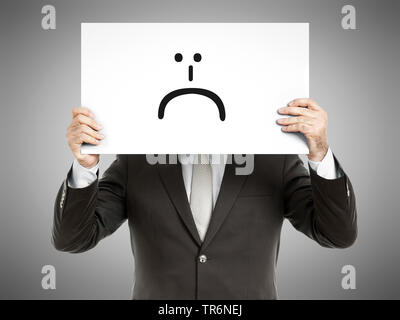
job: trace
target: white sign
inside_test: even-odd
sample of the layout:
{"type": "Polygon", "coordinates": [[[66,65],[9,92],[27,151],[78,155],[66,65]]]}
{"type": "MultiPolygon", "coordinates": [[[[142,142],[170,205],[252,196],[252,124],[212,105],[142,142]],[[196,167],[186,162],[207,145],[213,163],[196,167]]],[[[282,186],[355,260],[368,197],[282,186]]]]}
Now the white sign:
{"type": "Polygon", "coordinates": [[[309,96],[309,23],[83,23],[81,27],[82,55],[81,83],[82,105],[91,109],[102,126],[105,137],[99,146],[83,145],[81,153],[121,154],[307,154],[309,149],[302,134],[282,132],[276,121],[280,116],[276,110],[284,106],[292,99],[309,96]]]}

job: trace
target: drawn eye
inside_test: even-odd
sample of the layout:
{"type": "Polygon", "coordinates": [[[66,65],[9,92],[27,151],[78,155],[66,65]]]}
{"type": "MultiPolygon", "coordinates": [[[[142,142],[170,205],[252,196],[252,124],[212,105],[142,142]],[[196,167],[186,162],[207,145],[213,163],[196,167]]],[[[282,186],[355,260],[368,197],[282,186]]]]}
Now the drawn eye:
{"type": "Polygon", "coordinates": [[[183,57],[181,53],[176,53],[174,59],[175,57],[175,61],[177,62],[181,62],[183,59],[183,57]]]}
{"type": "Polygon", "coordinates": [[[197,53],[195,54],[194,54],[193,58],[195,62],[200,62],[202,58],[201,54],[197,53]]]}

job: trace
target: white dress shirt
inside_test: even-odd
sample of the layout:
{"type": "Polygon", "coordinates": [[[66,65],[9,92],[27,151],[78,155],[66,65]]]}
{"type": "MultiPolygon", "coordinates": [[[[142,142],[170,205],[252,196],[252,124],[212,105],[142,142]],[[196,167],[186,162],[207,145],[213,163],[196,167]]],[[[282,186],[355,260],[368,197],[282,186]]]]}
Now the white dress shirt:
{"type": "MultiPolygon", "coordinates": [[[[97,179],[97,172],[99,167],[99,163],[93,167],[88,169],[80,165],[76,158],[73,163],[72,172],[68,181],[68,186],[72,188],[83,188],[88,186],[97,179]]],[[[310,167],[321,177],[327,179],[335,179],[340,177],[340,173],[335,163],[331,149],[329,148],[327,153],[322,161],[318,162],[308,160],[310,167]]],[[[213,194],[213,207],[214,207],[219,193],[223,177],[227,159],[227,155],[210,155],[211,159],[213,194]]],[[[193,165],[192,161],[194,157],[190,155],[184,155],[182,154],[178,156],[182,169],[182,174],[188,199],[190,202],[192,175],[193,165]]]]}

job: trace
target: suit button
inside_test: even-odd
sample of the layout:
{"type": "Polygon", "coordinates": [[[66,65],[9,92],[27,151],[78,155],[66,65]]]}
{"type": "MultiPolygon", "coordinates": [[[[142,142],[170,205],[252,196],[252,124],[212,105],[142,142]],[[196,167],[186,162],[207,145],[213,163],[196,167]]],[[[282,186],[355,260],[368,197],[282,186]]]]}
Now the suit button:
{"type": "Polygon", "coordinates": [[[205,255],[200,255],[199,258],[199,262],[202,263],[206,263],[207,261],[207,256],[205,255]]]}

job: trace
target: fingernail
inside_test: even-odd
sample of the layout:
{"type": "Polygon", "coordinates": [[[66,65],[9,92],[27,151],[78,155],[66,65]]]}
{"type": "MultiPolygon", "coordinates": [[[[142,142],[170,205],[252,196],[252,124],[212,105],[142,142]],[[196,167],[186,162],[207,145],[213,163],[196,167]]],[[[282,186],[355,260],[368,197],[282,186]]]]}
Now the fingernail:
{"type": "Polygon", "coordinates": [[[278,111],[279,112],[283,112],[285,108],[286,107],[281,107],[283,108],[279,108],[278,111]]]}
{"type": "Polygon", "coordinates": [[[294,102],[292,101],[294,100],[290,101],[287,105],[289,106],[294,102]]]}
{"type": "Polygon", "coordinates": [[[103,139],[104,139],[104,135],[102,134],[100,134],[100,138],[103,139]]]}
{"type": "Polygon", "coordinates": [[[277,119],[276,121],[279,125],[281,123],[282,119],[277,119]]]}
{"type": "Polygon", "coordinates": [[[286,131],[286,127],[282,127],[281,129],[282,131],[286,131]]]}

